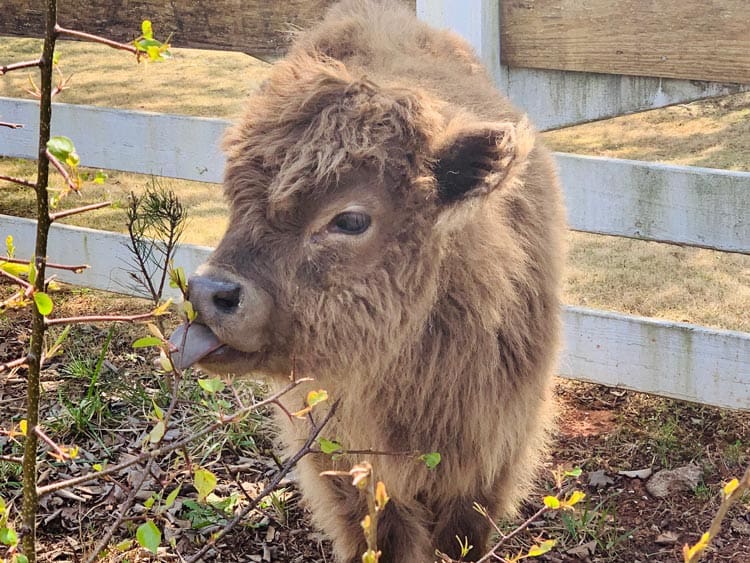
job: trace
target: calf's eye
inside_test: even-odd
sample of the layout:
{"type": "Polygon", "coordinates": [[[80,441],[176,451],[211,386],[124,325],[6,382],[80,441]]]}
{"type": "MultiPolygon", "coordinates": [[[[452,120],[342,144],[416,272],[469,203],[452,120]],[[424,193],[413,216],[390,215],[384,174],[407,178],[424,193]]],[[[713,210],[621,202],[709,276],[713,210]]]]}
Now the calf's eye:
{"type": "Polygon", "coordinates": [[[367,213],[350,211],[341,213],[335,216],[329,224],[328,227],[329,232],[351,235],[356,235],[364,233],[369,227],[371,223],[371,218],[367,213]]]}

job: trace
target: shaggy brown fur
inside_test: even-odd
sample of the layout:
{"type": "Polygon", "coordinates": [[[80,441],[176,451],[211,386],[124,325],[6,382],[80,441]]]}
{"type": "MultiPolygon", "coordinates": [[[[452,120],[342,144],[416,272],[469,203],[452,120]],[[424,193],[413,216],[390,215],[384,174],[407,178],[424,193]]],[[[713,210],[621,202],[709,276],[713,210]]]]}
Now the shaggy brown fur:
{"type": "MultiPolygon", "coordinates": [[[[558,343],[558,301],[564,222],[557,180],[550,158],[521,114],[498,93],[466,42],[449,32],[432,30],[395,3],[349,0],[333,8],[318,27],[301,35],[287,57],[276,65],[266,85],[251,98],[246,117],[228,134],[225,191],[231,205],[230,228],[208,263],[191,282],[191,299],[203,322],[225,346],[202,359],[202,365],[219,372],[264,372],[284,384],[293,365],[342,404],[324,435],[353,450],[441,452],[443,462],[432,472],[411,456],[308,456],[299,465],[299,482],[317,525],[332,537],[338,561],[357,562],[365,548],[360,522],[365,512],[363,497],[347,480],[319,477],[321,470],[344,469],[367,458],[392,496],[379,528],[383,562],[433,562],[436,548],[458,557],[457,537],[467,537],[477,555],[486,543],[491,526],[471,506],[478,501],[496,516],[511,514],[533,477],[552,410],[549,385],[558,343]],[[371,219],[362,232],[347,223],[354,215],[371,219]]],[[[278,417],[288,450],[295,451],[310,431],[307,422],[278,417]]],[[[290,411],[300,408],[306,388],[286,400],[290,411]]]]}

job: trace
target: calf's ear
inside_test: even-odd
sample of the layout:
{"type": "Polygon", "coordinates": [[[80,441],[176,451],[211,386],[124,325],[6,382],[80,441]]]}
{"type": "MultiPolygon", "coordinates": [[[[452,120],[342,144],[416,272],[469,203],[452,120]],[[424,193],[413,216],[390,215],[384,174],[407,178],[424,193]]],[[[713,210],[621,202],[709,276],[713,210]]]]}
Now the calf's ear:
{"type": "Polygon", "coordinates": [[[508,185],[520,176],[527,163],[528,157],[534,143],[534,136],[528,123],[525,119],[517,123],[477,123],[466,126],[450,127],[434,153],[435,159],[433,167],[439,198],[443,203],[450,203],[481,196],[508,185]]]}

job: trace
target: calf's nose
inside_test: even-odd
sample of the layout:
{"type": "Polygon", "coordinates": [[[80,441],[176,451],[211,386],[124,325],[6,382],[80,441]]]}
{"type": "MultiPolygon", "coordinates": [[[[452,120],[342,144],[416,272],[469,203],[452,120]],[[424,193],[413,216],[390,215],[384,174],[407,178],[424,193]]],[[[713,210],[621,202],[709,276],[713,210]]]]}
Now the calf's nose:
{"type": "Polygon", "coordinates": [[[188,284],[188,298],[199,313],[207,314],[214,311],[224,314],[233,314],[239,307],[241,295],[241,287],[238,283],[204,275],[191,277],[188,284]]]}

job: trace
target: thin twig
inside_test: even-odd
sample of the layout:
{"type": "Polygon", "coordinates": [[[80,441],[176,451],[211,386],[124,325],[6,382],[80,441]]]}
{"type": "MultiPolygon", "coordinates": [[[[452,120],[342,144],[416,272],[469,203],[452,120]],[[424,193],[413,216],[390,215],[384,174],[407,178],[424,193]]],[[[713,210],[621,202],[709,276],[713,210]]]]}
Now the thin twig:
{"type": "Polygon", "coordinates": [[[26,68],[37,67],[41,65],[41,59],[37,59],[32,61],[27,61],[9,64],[10,65],[0,66],[0,76],[12,71],[26,68]]]}
{"type": "Polygon", "coordinates": [[[64,324],[83,324],[105,322],[123,322],[132,323],[153,318],[154,314],[150,312],[141,314],[128,316],[105,316],[107,315],[97,316],[66,317],[51,319],[45,319],[45,323],[46,327],[64,324]]]}
{"type": "Polygon", "coordinates": [[[28,292],[33,291],[33,286],[28,282],[0,268],[0,276],[7,278],[15,284],[23,288],[28,292]]]}
{"type": "Polygon", "coordinates": [[[216,543],[225,536],[241,522],[257,505],[261,500],[274,491],[282,480],[304,456],[314,452],[312,447],[320,433],[328,422],[333,416],[339,404],[337,400],[320,423],[314,425],[305,443],[293,456],[289,458],[268,485],[249,504],[218,532],[211,537],[211,541],[205,545],[196,553],[187,560],[186,563],[195,563],[203,558],[203,556],[211,550],[216,543]]]}
{"type": "Polygon", "coordinates": [[[138,53],[137,49],[131,45],[107,39],[103,37],[87,33],[65,28],[59,25],[56,25],[55,30],[56,34],[74,38],[102,44],[118,50],[124,50],[137,55],[138,53]]]}
{"type": "Polygon", "coordinates": [[[23,128],[25,126],[22,124],[6,122],[1,122],[0,120],[0,127],[5,127],[13,129],[23,128]]]}
{"type": "Polygon", "coordinates": [[[266,399],[253,404],[232,415],[223,415],[216,422],[181,440],[160,448],[143,453],[125,462],[108,467],[100,471],[53,483],[37,488],[38,495],[41,497],[52,492],[62,489],[75,486],[113,474],[133,465],[149,459],[153,459],[182,448],[194,441],[224,426],[235,422],[250,413],[276,401],[282,396],[304,382],[311,381],[311,378],[303,378],[289,384],[283,389],[266,399]]]}
{"type": "Polygon", "coordinates": [[[106,201],[71,209],[49,214],[50,220],[53,222],[59,219],[70,216],[106,207],[111,205],[111,201],[106,201]]]}
{"type": "Polygon", "coordinates": [[[0,462],[9,463],[22,464],[24,459],[20,458],[11,456],[0,455],[0,462]]]}
{"type": "MultiPolygon", "coordinates": [[[[7,306],[12,304],[20,298],[25,295],[24,290],[18,290],[9,297],[0,303],[0,311],[3,311],[7,306]]],[[[0,368],[0,372],[3,372],[2,368],[0,368]]]]}
{"type": "MultiPolygon", "coordinates": [[[[86,264],[78,265],[67,265],[51,263],[46,263],[46,267],[49,268],[61,270],[71,271],[75,273],[79,273],[84,270],[90,267],[90,266],[86,264]]],[[[25,264],[27,265],[31,263],[27,260],[18,259],[5,256],[0,256],[0,263],[4,262],[20,264],[25,264]]]]}
{"type": "Polygon", "coordinates": [[[27,187],[35,188],[36,184],[27,180],[20,178],[3,175],[0,175],[0,180],[18,184],[27,187]]]}
{"type": "Polygon", "coordinates": [[[45,150],[45,154],[47,158],[52,164],[55,168],[62,176],[68,186],[74,191],[79,192],[79,186],[75,183],[73,181],[68,173],[65,169],[61,162],[55,157],[51,154],[49,150],[45,150]]]}
{"type": "Polygon", "coordinates": [[[27,364],[28,360],[27,356],[23,357],[0,365],[0,373],[11,370],[15,368],[21,367],[27,364]]]}
{"type": "Polygon", "coordinates": [[[63,460],[69,460],[73,458],[67,453],[50,438],[43,431],[39,426],[34,427],[34,431],[37,435],[40,438],[54,451],[54,455],[58,457],[58,459],[63,460]]]}

